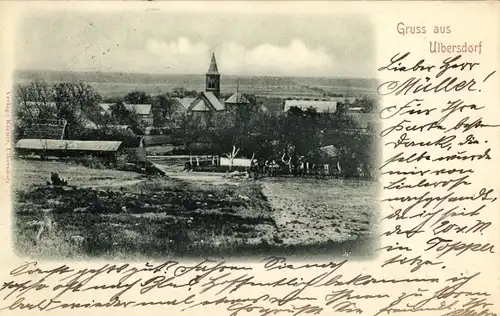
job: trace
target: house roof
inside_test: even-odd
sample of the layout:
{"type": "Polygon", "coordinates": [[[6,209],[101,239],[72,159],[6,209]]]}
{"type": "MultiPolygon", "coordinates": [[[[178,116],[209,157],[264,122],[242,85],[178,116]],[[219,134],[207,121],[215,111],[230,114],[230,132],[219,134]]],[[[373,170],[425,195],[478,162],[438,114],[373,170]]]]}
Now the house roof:
{"type": "MultiPolygon", "coordinates": [[[[139,115],[150,115],[152,106],[151,104],[124,104],[126,109],[130,111],[132,110],[136,112],[139,115]]],[[[105,112],[110,113],[112,104],[114,103],[99,103],[100,106],[105,112]]]]}
{"type": "Polygon", "coordinates": [[[16,143],[15,148],[20,149],[54,150],[63,150],[86,151],[105,151],[112,152],[117,151],[122,143],[121,141],[95,141],[73,140],[40,139],[21,139],[16,143]]]}
{"type": "Polygon", "coordinates": [[[227,99],[226,99],[225,103],[232,104],[248,104],[249,102],[241,92],[237,91],[227,99]]]}
{"type": "Polygon", "coordinates": [[[37,120],[32,124],[28,125],[24,125],[22,129],[22,133],[23,137],[32,138],[60,139],[63,137],[65,129],[65,124],[66,124],[65,120],[58,120],[51,119],[47,120],[37,120]]]}
{"type": "Polygon", "coordinates": [[[192,104],[191,111],[202,112],[208,112],[212,110],[213,110],[207,103],[203,98],[199,98],[192,104]]]}
{"type": "Polygon", "coordinates": [[[334,145],[330,145],[328,146],[320,147],[319,150],[325,154],[331,157],[335,157],[338,156],[338,150],[334,145]]]}
{"type": "Polygon", "coordinates": [[[197,98],[193,98],[190,97],[186,98],[174,98],[173,100],[178,103],[186,110],[188,110],[192,104],[196,99],[197,98]]]}
{"type": "Polygon", "coordinates": [[[362,107],[350,107],[349,110],[349,112],[357,113],[362,112],[366,109],[362,107]]]}
{"type": "Polygon", "coordinates": [[[315,108],[317,112],[328,112],[335,113],[337,108],[337,101],[318,101],[298,100],[286,100],[284,110],[285,112],[289,110],[293,107],[297,107],[303,110],[307,110],[309,108],[315,108]]]}
{"type": "Polygon", "coordinates": [[[216,61],[215,54],[212,54],[212,57],[211,62],[209,68],[207,72],[207,75],[217,75],[219,74],[217,65],[216,61]]]}
{"type": "Polygon", "coordinates": [[[151,104],[126,104],[126,107],[129,108],[134,108],[137,114],[142,115],[150,115],[152,106],[151,104]]]}
{"type": "Polygon", "coordinates": [[[344,103],[352,103],[354,102],[359,98],[355,97],[349,97],[345,96],[347,97],[328,97],[328,100],[331,101],[339,102],[344,103]]]}
{"type": "Polygon", "coordinates": [[[98,127],[98,125],[96,123],[89,119],[85,118],[83,118],[82,121],[84,127],[90,129],[97,129],[98,127]]]}
{"type": "Polygon", "coordinates": [[[263,111],[268,111],[271,113],[280,113],[283,111],[284,101],[280,98],[256,97],[257,104],[260,104],[263,111]]]}

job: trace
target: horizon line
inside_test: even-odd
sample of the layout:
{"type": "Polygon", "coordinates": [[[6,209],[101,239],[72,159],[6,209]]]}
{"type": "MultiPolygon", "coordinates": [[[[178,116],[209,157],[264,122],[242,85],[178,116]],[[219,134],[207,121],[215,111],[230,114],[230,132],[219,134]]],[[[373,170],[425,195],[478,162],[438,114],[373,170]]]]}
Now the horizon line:
{"type": "MultiPolygon", "coordinates": [[[[68,70],[46,69],[29,69],[14,69],[14,72],[56,72],[79,73],[109,74],[124,74],[139,75],[162,76],[205,76],[205,74],[189,73],[158,73],[136,72],[114,71],[86,70],[68,70]]],[[[245,74],[224,74],[222,71],[221,77],[225,76],[234,77],[259,77],[282,78],[314,78],[337,79],[350,79],[373,80],[377,80],[377,77],[343,76],[316,76],[294,75],[267,75],[245,74]]]]}

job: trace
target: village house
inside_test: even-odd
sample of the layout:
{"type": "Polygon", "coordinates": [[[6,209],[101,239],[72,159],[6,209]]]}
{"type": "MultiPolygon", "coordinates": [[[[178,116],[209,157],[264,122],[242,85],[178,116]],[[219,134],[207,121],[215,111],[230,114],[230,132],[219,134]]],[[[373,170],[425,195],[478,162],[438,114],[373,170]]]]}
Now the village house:
{"type": "Polygon", "coordinates": [[[229,97],[229,98],[225,100],[225,104],[226,110],[231,111],[235,111],[238,107],[243,106],[248,106],[250,103],[246,97],[239,91],[239,87],[238,87],[236,92],[229,97]]]}
{"type": "MultiPolygon", "coordinates": [[[[153,117],[154,117],[151,104],[132,104],[124,103],[125,108],[130,111],[137,114],[138,118],[147,126],[153,126],[153,117]]],[[[104,114],[104,113],[111,114],[111,109],[112,103],[100,103],[99,105],[102,109],[101,113],[104,114]]]]}

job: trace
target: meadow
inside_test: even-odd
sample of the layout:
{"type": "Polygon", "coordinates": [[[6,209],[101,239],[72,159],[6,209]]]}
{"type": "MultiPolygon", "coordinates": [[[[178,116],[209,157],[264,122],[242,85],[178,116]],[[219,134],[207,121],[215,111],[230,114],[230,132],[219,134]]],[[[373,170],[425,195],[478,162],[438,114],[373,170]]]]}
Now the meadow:
{"type": "Polygon", "coordinates": [[[265,179],[261,181],[248,180],[231,183],[214,181],[221,175],[198,176],[193,173],[182,173],[172,167],[170,173],[175,176],[147,177],[130,172],[92,169],[59,162],[16,160],[14,166],[14,244],[17,254],[40,258],[62,257],[66,258],[95,257],[112,259],[121,258],[162,258],[167,257],[198,258],[205,256],[223,256],[227,258],[252,255],[325,256],[348,254],[364,257],[374,252],[374,230],[378,212],[375,205],[377,191],[374,183],[340,180],[283,180],[265,179]],[[68,186],[56,187],[46,184],[54,170],[68,181],[68,186]],[[49,219],[53,228],[39,240],[35,237],[41,224],[49,219]]]}

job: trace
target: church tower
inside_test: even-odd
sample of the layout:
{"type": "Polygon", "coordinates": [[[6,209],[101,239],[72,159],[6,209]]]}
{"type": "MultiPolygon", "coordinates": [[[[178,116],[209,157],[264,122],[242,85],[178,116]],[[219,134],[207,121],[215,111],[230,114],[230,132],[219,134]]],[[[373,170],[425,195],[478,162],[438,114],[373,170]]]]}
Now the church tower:
{"type": "Polygon", "coordinates": [[[207,73],[206,74],[206,92],[212,92],[218,99],[220,96],[220,74],[218,71],[217,62],[216,64],[215,54],[213,54],[212,57],[210,65],[207,73]]]}

